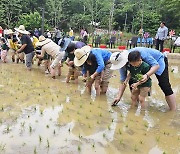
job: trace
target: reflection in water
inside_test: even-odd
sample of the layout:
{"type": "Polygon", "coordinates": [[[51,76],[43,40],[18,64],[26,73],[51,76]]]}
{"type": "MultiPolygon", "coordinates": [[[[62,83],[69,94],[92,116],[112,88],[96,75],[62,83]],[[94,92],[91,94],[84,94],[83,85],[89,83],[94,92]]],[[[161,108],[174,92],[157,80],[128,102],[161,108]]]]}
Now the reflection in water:
{"type": "Polygon", "coordinates": [[[117,107],[111,107],[111,104],[118,91],[119,77],[118,72],[114,72],[114,76],[111,80],[110,86],[106,96],[95,97],[95,89],[90,97],[86,92],[84,83],[80,82],[78,86],[74,84],[66,84],[64,80],[67,70],[63,67],[63,76],[53,81],[49,76],[44,76],[43,71],[38,68],[34,68],[32,72],[27,72],[23,65],[10,64],[1,64],[0,67],[0,153],[51,153],[55,154],[64,153],[125,153],[130,154],[135,152],[144,154],[145,153],[180,153],[180,96],[180,82],[179,65],[172,65],[173,71],[169,71],[171,81],[173,89],[176,95],[178,110],[176,113],[168,112],[168,108],[163,95],[157,84],[157,79],[153,76],[152,96],[146,99],[149,106],[145,112],[141,111],[140,106],[135,109],[130,109],[130,102],[131,102],[129,89],[127,88],[123,97],[117,107]]]}

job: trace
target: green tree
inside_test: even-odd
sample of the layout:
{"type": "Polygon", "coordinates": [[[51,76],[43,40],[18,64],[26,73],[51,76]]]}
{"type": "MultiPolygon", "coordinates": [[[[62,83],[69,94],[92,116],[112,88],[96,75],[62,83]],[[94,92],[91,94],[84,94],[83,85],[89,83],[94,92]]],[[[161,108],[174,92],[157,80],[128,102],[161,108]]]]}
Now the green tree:
{"type": "Polygon", "coordinates": [[[28,30],[34,30],[36,28],[41,27],[41,17],[39,13],[40,12],[33,12],[35,13],[25,14],[20,16],[19,20],[18,25],[22,25],[21,24],[25,26],[28,30]]]}

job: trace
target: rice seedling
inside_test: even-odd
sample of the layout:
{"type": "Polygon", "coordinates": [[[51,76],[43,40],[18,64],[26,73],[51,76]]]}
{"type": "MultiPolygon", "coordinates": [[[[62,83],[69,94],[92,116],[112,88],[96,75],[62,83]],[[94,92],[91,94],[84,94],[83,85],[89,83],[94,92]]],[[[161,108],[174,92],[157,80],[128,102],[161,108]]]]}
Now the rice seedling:
{"type": "Polygon", "coordinates": [[[95,148],[95,143],[93,143],[92,146],[92,148],[95,148]]]}
{"type": "Polygon", "coordinates": [[[163,153],[164,154],[166,154],[165,150],[163,153]]]}
{"type": "Polygon", "coordinates": [[[82,108],[82,105],[80,105],[80,108],[82,108]]]}
{"type": "Polygon", "coordinates": [[[89,118],[86,114],[86,119],[90,119],[89,118]]]}
{"type": "Polygon", "coordinates": [[[144,125],[147,129],[148,128],[148,124],[146,123],[144,123],[144,125]]]}
{"type": "Polygon", "coordinates": [[[125,127],[128,128],[128,124],[126,124],[125,127]]]}
{"type": "Polygon", "coordinates": [[[71,130],[69,127],[68,131],[70,132],[71,130]]]}
{"type": "Polygon", "coordinates": [[[137,152],[138,150],[137,145],[134,146],[134,151],[137,152]]]}
{"type": "Polygon", "coordinates": [[[103,132],[103,138],[107,137],[106,136],[105,132],[104,134],[103,132]]]}
{"type": "Polygon", "coordinates": [[[79,139],[83,138],[81,137],[83,136],[79,134],[79,139]]]}
{"type": "Polygon", "coordinates": [[[112,122],[114,122],[114,119],[112,119],[112,122]]]}
{"type": "Polygon", "coordinates": [[[47,140],[47,148],[49,149],[50,148],[50,144],[48,138],[47,140]]]}
{"type": "Polygon", "coordinates": [[[32,133],[32,128],[33,127],[29,126],[29,132],[32,133]]]}
{"type": "Polygon", "coordinates": [[[122,144],[123,144],[123,139],[120,139],[119,143],[122,144]]]}
{"type": "Polygon", "coordinates": [[[91,110],[88,112],[93,112],[91,110]]]}
{"type": "Polygon", "coordinates": [[[78,145],[78,146],[78,150],[80,153],[81,149],[80,145],[78,145]]]}
{"type": "Polygon", "coordinates": [[[111,130],[111,128],[109,124],[108,126],[108,130],[111,130]]]}
{"type": "Polygon", "coordinates": [[[120,129],[118,130],[120,135],[122,134],[121,130],[120,129]]]}
{"type": "Polygon", "coordinates": [[[37,154],[37,151],[35,146],[34,150],[34,154],[37,154]]]}
{"type": "Polygon", "coordinates": [[[157,138],[156,136],[156,141],[159,142],[160,140],[160,136],[158,136],[157,138]]]}
{"type": "Polygon", "coordinates": [[[42,138],[39,134],[39,142],[41,143],[42,142],[42,138]]]}
{"type": "Polygon", "coordinates": [[[21,127],[24,127],[25,126],[25,122],[22,122],[21,125],[21,127]]]}
{"type": "Polygon", "coordinates": [[[43,110],[40,110],[40,114],[43,115],[43,110]]]}
{"type": "Polygon", "coordinates": [[[97,120],[97,124],[100,124],[99,120],[98,122],[97,120]]]}
{"type": "Polygon", "coordinates": [[[5,151],[6,144],[1,143],[0,146],[0,150],[1,152],[5,151]]]}
{"type": "Polygon", "coordinates": [[[99,116],[102,117],[102,113],[100,113],[99,116]]]}
{"type": "Polygon", "coordinates": [[[1,111],[4,111],[4,108],[2,104],[1,111]]]}
{"type": "Polygon", "coordinates": [[[10,131],[10,126],[8,124],[7,127],[6,127],[4,132],[7,133],[11,132],[10,131]]]}
{"type": "Polygon", "coordinates": [[[143,144],[143,142],[144,141],[140,140],[140,144],[143,144]]]}
{"type": "Polygon", "coordinates": [[[56,133],[55,129],[53,132],[54,136],[56,133]]]}
{"type": "Polygon", "coordinates": [[[49,128],[49,125],[46,125],[46,128],[49,128]]]}
{"type": "Polygon", "coordinates": [[[88,128],[91,128],[91,126],[92,125],[88,124],[88,128]]]}

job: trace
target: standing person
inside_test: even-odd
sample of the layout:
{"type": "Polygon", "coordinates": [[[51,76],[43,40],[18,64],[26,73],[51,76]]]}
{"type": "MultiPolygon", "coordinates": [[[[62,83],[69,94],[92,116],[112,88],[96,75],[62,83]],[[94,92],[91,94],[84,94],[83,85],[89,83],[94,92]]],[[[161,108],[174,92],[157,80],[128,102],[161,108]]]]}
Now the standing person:
{"type": "Polygon", "coordinates": [[[6,43],[6,42],[5,38],[1,38],[0,43],[1,41],[1,59],[3,63],[6,63],[7,61],[7,53],[9,48],[8,47],[6,43]]]}
{"type": "Polygon", "coordinates": [[[8,33],[7,35],[8,31],[7,26],[4,30],[3,35],[4,33],[4,37],[7,41],[8,37],[8,33]]]}
{"type": "Polygon", "coordinates": [[[119,90],[118,95],[115,99],[113,103],[113,105],[116,105],[120,100],[123,95],[124,91],[126,86],[123,83],[125,80],[127,76],[128,62],[127,64],[128,60],[127,58],[129,53],[133,51],[139,51],[141,55],[142,60],[151,66],[150,70],[144,75],[143,76],[141,82],[143,83],[147,81],[152,74],[155,74],[157,79],[158,79],[159,85],[161,89],[165,95],[166,102],[168,103],[170,110],[176,110],[176,103],[175,96],[172,90],[171,85],[169,81],[168,66],[168,62],[167,57],[165,57],[162,53],[155,49],[142,47],[137,47],[135,48],[128,50],[130,51],[125,50],[115,58],[111,57],[112,66],[111,69],[113,70],[120,69],[120,77],[121,83],[119,87],[119,90]]]}
{"type": "Polygon", "coordinates": [[[35,28],[34,33],[34,37],[35,35],[38,39],[40,35],[39,36],[39,32],[37,28],[35,28]]]}
{"type": "Polygon", "coordinates": [[[47,38],[51,39],[52,38],[51,34],[49,30],[47,30],[47,38]]]}
{"type": "MultiPolygon", "coordinates": [[[[88,57],[91,56],[93,57],[93,60],[91,60],[91,64],[94,65],[96,62],[97,66],[94,70],[93,70],[91,75],[90,76],[91,80],[93,80],[94,81],[96,77],[98,77],[103,72],[104,72],[103,75],[101,82],[100,80],[99,82],[101,90],[99,91],[102,93],[106,93],[108,88],[109,80],[111,78],[112,74],[112,70],[110,70],[111,64],[111,62],[109,61],[111,54],[112,53],[107,50],[99,49],[92,49],[88,46],[85,46],[80,49],[76,49],[74,53],[75,55],[74,62],[75,66],[81,66],[86,62],[87,62],[88,57]],[[95,62],[92,62],[93,61],[95,62]]],[[[86,74],[86,67],[84,71],[86,74]]],[[[98,84],[97,88],[99,86],[98,84]]]]}
{"type": "Polygon", "coordinates": [[[0,39],[3,35],[3,29],[0,25],[0,39]]]}
{"type": "Polygon", "coordinates": [[[50,67],[50,71],[53,79],[55,79],[55,68],[58,67],[58,73],[59,77],[61,74],[61,61],[64,55],[64,51],[60,51],[60,47],[54,42],[50,39],[43,37],[45,36],[40,36],[39,41],[36,45],[38,46],[42,46],[41,50],[41,54],[40,55],[36,55],[38,59],[39,58],[43,58],[45,53],[45,52],[50,55],[53,59],[52,63],[50,67]]]}
{"type": "Polygon", "coordinates": [[[74,41],[74,37],[75,39],[74,34],[74,33],[72,28],[69,28],[70,32],[69,30],[69,36],[72,41],[74,41]]]}
{"type": "Polygon", "coordinates": [[[58,27],[57,29],[56,27],[55,32],[55,42],[57,45],[61,37],[61,32],[58,27]]]}
{"type": "Polygon", "coordinates": [[[88,33],[87,29],[85,29],[83,35],[83,41],[86,45],[87,44],[88,38],[88,33]]]}
{"type": "Polygon", "coordinates": [[[164,51],[163,50],[163,46],[164,42],[167,38],[168,33],[168,29],[165,25],[165,22],[161,22],[160,27],[159,27],[155,37],[156,41],[156,49],[159,50],[159,45],[160,47],[160,52],[164,51]]]}
{"type": "Polygon", "coordinates": [[[29,36],[29,32],[25,30],[25,29],[24,25],[20,25],[19,28],[15,28],[16,31],[19,32],[19,38],[20,36],[22,46],[16,51],[17,53],[24,52],[26,57],[26,59],[25,63],[28,70],[31,71],[32,67],[32,62],[34,55],[34,48],[31,40],[29,36]]]}

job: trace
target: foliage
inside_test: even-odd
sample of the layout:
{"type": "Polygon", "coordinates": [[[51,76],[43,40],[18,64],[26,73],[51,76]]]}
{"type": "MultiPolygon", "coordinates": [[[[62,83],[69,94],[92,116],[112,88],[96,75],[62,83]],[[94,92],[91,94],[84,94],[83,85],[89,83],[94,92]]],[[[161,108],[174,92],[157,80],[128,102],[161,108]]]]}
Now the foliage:
{"type": "Polygon", "coordinates": [[[109,0],[46,0],[0,0],[0,24],[4,29],[7,25],[9,28],[13,28],[21,23],[27,25],[29,30],[37,26],[41,28],[41,20],[42,8],[46,9],[45,10],[45,23],[53,28],[58,27],[68,31],[70,27],[79,32],[81,28],[86,28],[90,31],[94,30],[95,27],[107,29],[121,30],[122,31],[131,32],[137,34],[141,26],[145,31],[150,32],[151,36],[154,36],[161,21],[166,21],[168,29],[175,29],[177,33],[179,31],[180,16],[180,12],[179,8],[180,4],[180,1],[174,0],[109,0]],[[93,21],[100,24],[97,26],[89,24],[93,21]],[[112,7],[115,2],[114,11],[112,11],[112,7]],[[31,20],[34,18],[36,20],[31,20]]]}
{"type": "Polygon", "coordinates": [[[22,24],[26,27],[28,27],[28,29],[34,29],[40,27],[41,27],[41,17],[39,13],[37,12],[33,12],[35,13],[25,14],[21,15],[19,19],[18,25],[22,25],[22,24]]]}

